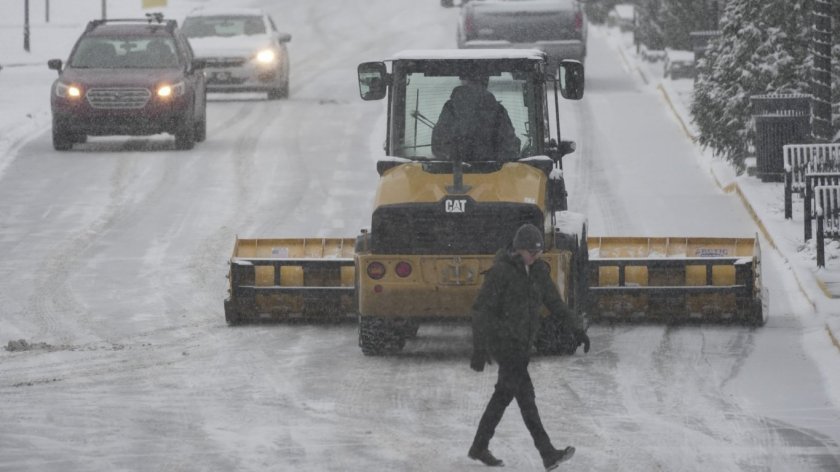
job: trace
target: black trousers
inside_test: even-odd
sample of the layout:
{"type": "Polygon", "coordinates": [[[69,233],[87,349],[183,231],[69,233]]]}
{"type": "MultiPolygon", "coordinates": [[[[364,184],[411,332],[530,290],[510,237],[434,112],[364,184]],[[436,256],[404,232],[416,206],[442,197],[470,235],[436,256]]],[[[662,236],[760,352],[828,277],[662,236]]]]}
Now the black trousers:
{"type": "Polygon", "coordinates": [[[527,369],[530,360],[528,356],[519,356],[511,358],[498,359],[498,378],[493,395],[486,407],[478,427],[471,449],[477,451],[487,449],[497,426],[501,420],[508,405],[515,397],[524,422],[531,435],[537,449],[543,458],[554,450],[549,438],[541,422],[538,410],[535,401],[535,394],[533,384],[527,369]]]}

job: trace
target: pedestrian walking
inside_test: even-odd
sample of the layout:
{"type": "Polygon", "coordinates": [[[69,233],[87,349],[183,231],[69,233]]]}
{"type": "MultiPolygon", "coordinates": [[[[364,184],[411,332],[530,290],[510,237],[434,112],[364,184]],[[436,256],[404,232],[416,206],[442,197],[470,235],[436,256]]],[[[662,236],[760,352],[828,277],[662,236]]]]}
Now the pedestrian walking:
{"type": "Polygon", "coordinates": [[[561,450],[555,449],[541,422],[535,399],[534,387],[528,372],[530,356],[540,325],[540,308],[545,305],[550,311],[550,316],[560,317],[573,332],[578,346],[583,345],[585,354],[589,351],[590,343],[581,318],[567,307],[551,277],[549,264],[540,259],[544,247],[542,232],[533,224],[525,224],[517,230],[511,245],[498,251],[492,267],[488,271],[473,307],[473,353],[470,367],[480,373],[493,359],[498,365],[498,379],[493,393],[482,416],[468,456],[489,466],[501,466],[505,464],[490,452],[489,443],[507,407],[513,399],[517,401],[522,417],[547,470],[552,470],[572,456],[576,450],[570,446],[561,450]]]}

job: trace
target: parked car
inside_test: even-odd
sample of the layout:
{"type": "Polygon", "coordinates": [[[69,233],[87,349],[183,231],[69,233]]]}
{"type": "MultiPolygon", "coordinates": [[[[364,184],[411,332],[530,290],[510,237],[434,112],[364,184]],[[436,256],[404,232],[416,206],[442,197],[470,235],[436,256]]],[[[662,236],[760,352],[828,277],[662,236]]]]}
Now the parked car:
{"type": "Polygon", "coordinates": [[[291,35],[279,32],[272,18],[260,9],[242,8],[199,8],[192,11],[183,21],[183,29],[198,57],[205,60],[209,92],[267,92],[269,99],[287,98],[289,93],[289,77],[290,73],[289,56],[286,44],[291,41],[291,35]]]}
{"type": "Polygon", "coordinates": [[[666,48],[665,53],[664,68],[663,73],[664,77],[673,79],[688,78],[694,79],[695,75],[694,55],[693,51],[676,50],[666,48]]]}
{"type": "Polygon", "coordinates": [[[607,21],[608,26],[619,28],[622,31],[633,31],[635,27],[635,6],[632,4],[617,4],[608,12],[607,21]]]}
{"type": "Polygon", "coordinates": [[[546,52],[553,66],[563,59],[584,60],[586,55],[587,33],[587,22],[583,8],[578,0],[473,0],[462,6],[457,33],[458,48],[535,48],[546,52]]]}
{"type": "Polygon", "coordinates": [[[203,141],[206,136],[206,93],[202,62],[195,59],[188,42],[174,20],[164,20],[162,15],[155,14],[146,19],[130,20],[94,20],[90,22],[72,49],[65,65],[60,58],[48,60],[48,66],[60,74],[51,89],[52,129],[53,147],[57,150],[70,150],[74,143],[84,143],[89,135],[145,135],[168,133],[174,135],[177,149],[191,149],[196,141],[203,141]]]}

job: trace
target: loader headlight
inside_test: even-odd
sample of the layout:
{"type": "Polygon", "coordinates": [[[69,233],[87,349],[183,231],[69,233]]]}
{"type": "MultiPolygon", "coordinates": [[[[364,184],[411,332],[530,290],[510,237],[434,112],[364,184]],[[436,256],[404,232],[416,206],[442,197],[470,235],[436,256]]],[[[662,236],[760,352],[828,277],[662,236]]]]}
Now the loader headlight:
{"type": "Polygon", "coordinates": [[[66,84],[59,82],[56,87],[56,96],[64,98],[75,99],[79,99],[82,95],[82,90],[81,86],[74,84],[66,84]]]}
{"type": "Polygon", "coordinates": [[[383,278],[386,272],[386,268],[382,263],[378,262],[373,262],[368,265],[366,271],[367,274],[371,279],[378,280],[383,278]]]}
{"type": "Polygon", "coordinates": [[[275,62],[277,58],[277,54],[274,50],[270,49],[265,49],[259,51],[256,55],[256,60],[261,64],[271,64],[275,62]]]}
{"type": "Polygon", "coordinates": [[[175,84],[169,84],[165,83],[159,85],[156,91],[156,95],[160,98],[167,99],[174,97],[182,96],[185,92],[185,83],[182,81],[175,84]]]}

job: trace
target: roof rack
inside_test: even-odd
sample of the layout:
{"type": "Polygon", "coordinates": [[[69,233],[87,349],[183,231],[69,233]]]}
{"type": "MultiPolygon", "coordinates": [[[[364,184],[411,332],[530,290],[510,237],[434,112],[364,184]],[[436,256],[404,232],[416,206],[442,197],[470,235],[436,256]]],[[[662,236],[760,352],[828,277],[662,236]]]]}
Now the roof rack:
{"type": "Polygon", "coordinates": [[[146,19],[134,18],[100,19],[90,20],[85,30],[86,33],[92,31],[103,24],[114,23],[131,23],[148,24],[154,26],[161,26],[165,27],[167,32],[172,33],[177,26],[177,20],[165,20],[163,13],[159,12],[145,13],[146,19]]]}

